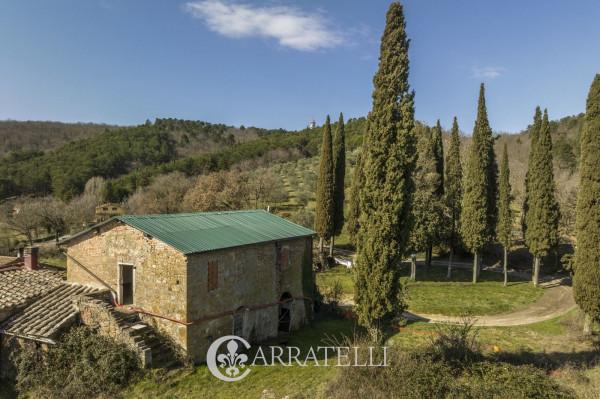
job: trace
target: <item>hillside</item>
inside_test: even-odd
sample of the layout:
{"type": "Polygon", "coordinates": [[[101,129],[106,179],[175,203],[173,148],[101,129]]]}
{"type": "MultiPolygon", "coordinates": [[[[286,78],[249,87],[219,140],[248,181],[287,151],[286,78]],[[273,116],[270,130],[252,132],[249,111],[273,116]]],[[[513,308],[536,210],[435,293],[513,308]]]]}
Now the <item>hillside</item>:
{"type": "Polygon", "coordinates": [[[39,151],[46,152],[60,147],[72,141],[88,138],[116,128],[117,127],[104,124],[82,123],[67,123],[47,121],[18,121],[6,120],[0,122],[0,158],[11,152],[18,151],[28,152],[31,151],[39,151]]]}
{"type": "MultiPolygon", "coordinates": [[[[243,161],[260,159],[268,165],[276,160],[315,156],[318,144],[320,128],[291,132],[281,129],[269,130],[252,127],[235,128],[221,124],[211,124],[206,122],[171,119],[158,119],[154,122],[132,127],[108,129],[91,137],[71,141],[51,151],[13,151],[0,160],[0,199],[23,195],[43,196],[51,194],[66,201],[83,192],[85,184],[91,177],[98,176],[113,179],[111,200],[119,201],[131,194],[139,187],[148,185],[153,177],[163,174],[178,171],[190,176],[226,169],[243,161]]],[[[348,121],[349,148],[359,145],[364,125],[364,118],[348,121]]]]}

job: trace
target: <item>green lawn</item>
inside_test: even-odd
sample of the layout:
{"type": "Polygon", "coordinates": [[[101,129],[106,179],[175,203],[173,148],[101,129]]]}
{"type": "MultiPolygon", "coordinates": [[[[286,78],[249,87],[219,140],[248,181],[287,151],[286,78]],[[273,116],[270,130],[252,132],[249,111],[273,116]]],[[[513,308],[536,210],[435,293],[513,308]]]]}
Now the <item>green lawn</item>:
{"type": "MultiPolygon", "coordinates": [[[[286,395],[303,394],[306,398],[314,397],[328,379],[332,378],[337,369],[330,367],[324,367],[276,366],[272,367],[258,366],[253,367],[251,373],[243,380],[236,382],[223,382],[212,376],[205,364],[197,367],[179,370],[167,377],[161,377],[160,373],[151,373],[138,383],[129,388],[125,393],[125,398],[213,398],[218,399],[233,398],[237,399],[246,398],[260,398],[264,390],[268,389],[275,393],[278,399],[286,395]]],[[[353,335],[354,322],[342,319],[328,319],[315,322],[292,335],[288,345],[302,347],[302,354],[310,346],[331,346],[332,340],[353,335]]]]}
{"type": "MultiPolygon", "coordinates": [[[[470,270],[455,269],[451,280],[446,280],[446,268],[438,266],[433,266],[427,272],[420,266],[417,271],[417,281],[413,282],[408,281],[408,268],[404,267],[401,272],[401,279],[406,285],[409,310],[416,313],[437,314],[457,316],[462,315],[486,315],[503,313],[524,307],[536,301],[543,293],[543,289],[534,287],[530,282],[522,281],[513,281],[505,288],[502,283],[502,275],[498,273],[481,271],[480,281],[476,284],[471,283],[472,275],[470,270]]],[[[317,284],[325,293],[336,281],[340,281],[345,299],[352,298],[353,292],[352,271],[340,266],[317,275],[317,284]]]]}
{"type": "MultiPolygon", "coordinates": [[[[298,395],[308,398],[316,397],[328,380],[334,377],[338,369],[334,367],[319,367],[279,366],[273,367],[255,366],[244,380],[232,383],[221,382],[211,375],[206,366],[202,365],[197,367],[178,370],[169,375],[158,372],[149,373],[143,380],[132,386],[124,393],[125,398],[196,398],[201,397],[223,399],[260,398],[263,391],[267,389],[273,392],[276,398],[298,395]]],[[[590,349],[590,344],[583,341],[577,333],[581,327],[577,324],[578,312],[574,310],[567,315],[547,321],[526,326],[510,327],[486,327],[476,328],[483,353],[491,353],[495,345],[502,352],[534,351],[538,354],[560,352],[573,357],[590,349]]],[[[322,319],[315,322],[292,335],[290,344],[306,348],[310,345],[331,345],[331,337],[352,336],[356,329],[354,321],[342,319],[322,319]]],[[[436,326],[427,323],[415,322],[406,326],[388,340],[387,345],[412,350],[418,346],[427,344],[430,338],[436,334],[436,326]]]]}
{"type": "MultiPolygon", "coordinates": [[[[524,350],[534,352],[555,352],[570,353],[589,349],[589,342],[581,339],[581,314],[575,309],[564,315],[550,320],[527,325],[506,327],[480,327],[476,329],[483,352],[491,352],[495,346],[504,352],[515,352],[524,350]]],[[[439,325],[430,324],[422,322],[415,322],[401,328],[399,332],[390,338],[390,344],[399,346],[407,350],[428,342],[429,338],[435,335],[439,325]]]]}

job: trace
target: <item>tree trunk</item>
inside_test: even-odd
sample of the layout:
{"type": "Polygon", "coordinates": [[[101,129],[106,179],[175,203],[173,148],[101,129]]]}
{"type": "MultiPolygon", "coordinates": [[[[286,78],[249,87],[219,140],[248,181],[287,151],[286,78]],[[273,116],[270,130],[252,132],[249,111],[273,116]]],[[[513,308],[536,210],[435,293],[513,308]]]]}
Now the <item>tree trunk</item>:
{"type": "Polygon", "coordinates": [[[591,317],[587,314],[585,314],[584,317],[583,334],[586,336],[590,336],[592,333],[592,321],[591,317]]]}
{"type": "Polygon", "coordinates": [[[329,254],[330,258],[333,258],[334,239],[334,236],[332,236],[330,242],[329,254]]]}
{"type": "Polygon", "coordinates": [[[416,279],[416,254],[411,254],[411,271],[410,280],[415,281],[416,279]]]}
{"type": "Polygon", "coordinates": [[[426,252],[426,270],[429,270],[430,265],[431,267],[432,253],[432,244],[428,245],[426,252]]]}
{"type": "Polygon", "coordinates": [[[474,252],[473,265],[473,281],[471,282],[475,283],[477,282],[478,272],[477,273],[478,265],[478,251],[474,252]]]}
{"type": "Polygon", "coordinates": [[[327,264],[326,259],[324,255],[324,239],[321,237],[320,236],[319,243],[319,260],[320,258],[321,266],[322,270],[325,270],[327,268],[327,264]]]}
{"type": "Polygon", "coordinates": [[[452,266],[454,251],[452,248],[449,255],[448,269],[447,272],[447,279],[451,279],[452,271],[452,266]]]}
{"type": "Polygon", "coordinates": [[[507,270],[507,260],[508,252],[507,247],[504,247],[504,259],[503,263],[504,279],[504,286],[507,286],[508,279],[507,270]]]}
{"type": "Polygon", "coordinates": [[[534,286],[538,287],[539,282],[540,262],[540,258],[539,256],[535,256],[534,259],[534,265],[533,282],[534,286]]]}

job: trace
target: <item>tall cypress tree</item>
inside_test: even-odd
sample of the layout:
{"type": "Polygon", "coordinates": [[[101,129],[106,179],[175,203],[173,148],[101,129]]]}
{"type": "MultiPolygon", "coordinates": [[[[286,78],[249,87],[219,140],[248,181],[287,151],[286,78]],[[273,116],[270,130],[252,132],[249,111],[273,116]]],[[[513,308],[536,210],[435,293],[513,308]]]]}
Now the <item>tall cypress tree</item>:
{"type": "Polygon", "coordinates": [[[440,178],[436,191],[437,196],[440,198],[443,196],[445,187],[444,186],[444,153],[443,148],[442,129],[439,118],[432,132],[432,142],[435,160],[436,167],[436,171],[440,178]]]}
{"type": "Polygon", "coordinates": [[[587,100],[585,123],[581,138],[580,179],[577,206],[576,224],[577,228],[577,246],[575,254],[575,272],[573,284],[575,300],[586,315],[586,320],[584,332],[591,333],[591,321],[600,322],[600,201],[600,181],[599,177],[600,165],[600,74],[597,74],[591,86],[587,100]]]}
{"type": "Polygon", "coordinates": [[[473,272],[473,283],[477,282],[479,271],[481,249],[491,240],[492,222],[493,218],[490,214],[495,206],[495,200],[491,204],[491,193],[495,192],[495,187],[493,191],[489,186],[496,183],[491,178],[495,162],[491,156],[494,150],[490,151],[493,141],[492,135],[487,116],[484,85],[481,83],[478,104],[478,111],[473,133],[471,146],[469,151],[463,188],[463,195],[461,221],[460,229],[463,241],[467,247],[474,255],[473,272]]]}
{"type": "Polygon", "coordinates": [[[413,190],[412,177],[415,156],[414,119],[414,92],[410,91],[408,82],[409,66],[408,52],[409,44],[405,29],[405,22],[402,5],[394,1],[388,9],[385,27],[381,42],[379,65],[374,78],[373,107],[368,116],[368,126],[362,153],[364,180],[360,193],[361,215],[356,266],[354,270],[356,311],[359,323],[368,329],[373,339],[381,339],[384,328],[391,319],[399,314],[405,307],[402,288],[398,279],[397,265],[405,251],[410,231],[411,198],[413,190]]]}
{"type": "Polygon", "coordinates": [[[444,188],[445,194],[445,202],[447,209],[448,219],[448,242],[450,249],[450,253],[447,278],[450,278],[452,271],[452,261],[455,253],[460,244],[459,224],[461,212],[462,190],[462,168],[460,150],[460,136],[458,123],[456,117],[454,117],[453,124],[451,132],[450,143],[446,160],[444,188]]]}
{"type": "Polygon", "coordinates": [[[333,158],[334,180],[334,202],[335,206],[334,213],[334,233],[331,239],[330,252],[330,256],[333,256],[334,235],[339,235],[342,231],[344,223],[344,205],[345,195],[344,191],[345,171],[345,166],[346,162],[345,155],[345,134],[343,114],[341,112],[333,141],[333,158]]]}
{"type": "Polygon", "coordinates": [[[364,175],[362,169],[362,155],[360,152],[357,157],[356,164],[353,171],[352,180],[350,191],[350,201],[348,209],[348,217],[346,223],[346,229],[350,238],[350,242],[356,247],[358,243],[358,234],[360,226],[360,193],[361,189],[364,184],[364,175]]]}
{"type": "Polygon", "coordinates": [[[334,213],[335,209],[334,192],[334,178],[331,129],[329,116],[328,114],[323,130],[319,174],[317,181],[316,202],[315,229],[320,238],[319,249],[322,259],[323,257],[323,242],[330,239],[334,232],[334,213]]]}
{"type": "Polygon", "coordinates": [[[507,271],[507,261],[508,251],[510,248],[512,240],[512,220],[513,222],[511,207],[512,196],[511,192],[509,164],[506,144],[505,142],[500,168],[498,196],[498,219],[496,235],[499,243],[503,246],[504,254],[503,260],[504,282],[504,286],[506,286],[508,278],[507,271]]]}
{"type": "Polygon", "coordinates": [[[541,109],[537,105],[534,116],[534,121],[529,130],[530,145],[528,159],[528,170],[525,176],[523,207],[522,208],[521,223],[523,238],[525,239],[526,235],[527,225],[527,218],[529,191],[529,169],[533,162],[533,148],[535,148],[541,127],[542,119],[542,114],[541,109]]]}
{"type": "Polygon", "coordinates": [[[555,197],[555,186],[553,174],[552,151],[552,145],[547,111],[545,110],[541,124],[539,135],[536,139],[535,145],[532,149],[532,162],[529,166],[528,175],[529,192],[527,218],[526,243],[530,252],[534,257],[534,271],[532,280],[537,287],[539,280],[540,264],[541,258],[547,254],[550,249],[558,244],[559,235],[558,230],[558,225],[560,217],[558,203],[555,197]]]}
{"type": "MultiPolygon", "coordinates": [[[[414,180],[415,190],[412,209],[413,221],[413,227],[411,232],[410,247],[412,252],[426,251],[426,267],[430,266],[431,256],[431,249],[433,245],[438,243],[441,237],[441,226],[443,226],[443,204],[442,199],[439,195],[439,188],[441,184],[441,176],[438,172],[438,164],[436,156],[437,145],[435,128],[423,127],[416,129],[418,138],[417,151],[418,157],[414,174],[414,180]]],[[[415,270],[411,270],[411,280],[415,277],[415,270]]]]}

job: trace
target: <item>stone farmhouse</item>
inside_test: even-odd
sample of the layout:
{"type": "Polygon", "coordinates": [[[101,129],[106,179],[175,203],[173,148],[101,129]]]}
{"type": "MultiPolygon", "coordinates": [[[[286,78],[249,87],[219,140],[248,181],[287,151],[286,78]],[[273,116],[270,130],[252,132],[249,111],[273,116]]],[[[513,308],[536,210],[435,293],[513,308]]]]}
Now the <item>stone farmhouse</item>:
{"type": "Polygon", "coordinates": [[[42,346],[55,345],[63,332],[75,324],[85,324],[134,349],[144,366],[167,366],[177,360],[173,348],[196,362],[203,362],[209,344],[220,336],[234,334],[256,342],[286,334],[311,319],[315,286],[312,268],[312,239],[314,232],[264,211],[225,212],[135,216],[116,216],[60,242],[67,256],[67,272],[39,263],[37,248],[27,248],[17,257],[0,257],[0,373],[10,369],[10,357],[15,350],[28,345],[42,346]]]}
{"type": "MultiPolygon", "coordinates": [[[[134,316],[137,324],[122,325],[122,317],[116,317],[122,328],[109,334],[122,335],[124,328],[145,330],[149,327],[167,336],[188,356],[196,362],[204,361],[207,348],[213,340],[225,335],[234,334],[255,342],[271,338],[297,328],[311,318],[314,289],[314,277],[312,269],[312,243],[313,231],[261,210],[138,216],[132,215],[116,216],[67,239],[61,243],[67,254],[67,283],[98,289],[101,295],[78,302],[83,322],[110,330],[110,320],[116,309],[134,316]],[[109,312],[107,317],[99,315],[98,311],[109,312]]],[[[145,336],[141,335],[135,343],[147,364],[153,352],[143,344],[145,336]]]]}

